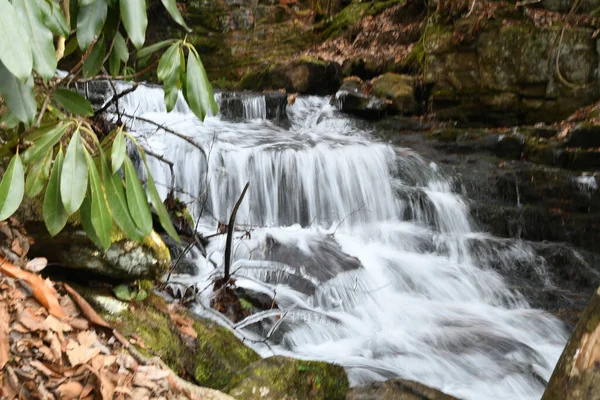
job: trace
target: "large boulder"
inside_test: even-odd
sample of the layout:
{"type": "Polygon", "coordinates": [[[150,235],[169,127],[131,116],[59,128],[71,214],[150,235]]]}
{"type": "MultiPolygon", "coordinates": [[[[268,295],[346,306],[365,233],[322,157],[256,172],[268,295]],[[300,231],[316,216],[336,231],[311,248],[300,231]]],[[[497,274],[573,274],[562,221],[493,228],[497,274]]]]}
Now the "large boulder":
{"type": "Polygon", "coordinates": [[[260,399],[271,400],[287,399],[292,400],[311,399],[334,400],[341,400],[345,398],[348,387],[348,380],[343,367],[322,362],[297,360],[280,356],[274,356],[256,362],[249,366],[244,372],[233,379],[228,387],[228,393],[237,399],[244,400],[260,399]]]}
{"type": "Polygon", "coordinates": [[[600,287],[592,297],[588,305],[567,344],[552,375],[542,399],[543,400],[600,400],[600,287]]]}
{"type": "Polygon", "coordinates": [[[392,73],[386,73],[372,80],[373,88],[373,94],[378,97],[390,100],[392,110],[404,114],[414,114],[417,110],[417,103],[415,99],[415,85],[414,78],[410,76],[392,73]]]}
{"type": "Polygon", "coordinates": [[[284,89],[288,92],[295,92],[303,94],[323,95],[332,94],[339,88],[342,83],[342,77],[341,66],[337,63],[324,61],[320,59],[309,57],[302,57],[288,63],[282,64],[277,64],[269,68],[256,72],[249,73],[241,80],[240,85],[242,89],[255,90],[274,89],[272,90],[284,89]]]}
{"type": "Polygon", "coordinates": [[[566,144],[570,147],[578,147],[585,148],[600,147],[600,126],[585,122],[576,125],[570,132],[566,144]]]}
{"type": "Polygon", "coordinates": [[[484,25],[474,37],[463,43],[457,43],[452,26],[433,26],[424,37],[425,59],[425,85],[431,88],[429,107],[439,118],[509,125],[515,125],[523,123],[554,122],[565,118],[575,110],[596,101],[600,95],[597,74],[598,59],[597,44],[591,28],[577,27],[566,29],[563,34],[560,27],[541,28],[525,22],[500,26],[492,24],[484,25]],[[557,37],[561,37],[560,58],[557,63],[557,37]]]}
{"type": "Polygon", "coordinates": [[[457,400],[456,398],[417,382],[401,379],[391,379],[384,382],[376,382],[353,388],[349,391],[346,400],[457,400]]]}

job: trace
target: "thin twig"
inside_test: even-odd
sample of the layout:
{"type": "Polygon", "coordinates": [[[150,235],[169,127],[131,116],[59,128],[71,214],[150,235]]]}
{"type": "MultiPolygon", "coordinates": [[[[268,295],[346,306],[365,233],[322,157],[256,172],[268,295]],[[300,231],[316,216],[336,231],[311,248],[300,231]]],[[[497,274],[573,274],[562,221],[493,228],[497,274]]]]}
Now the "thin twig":
{"type": "Polygon", "coordinates": [[[226,283],[229,281],[230,277],[231,251],[235,221],[236,216],[239,208],[243,200],[247,190],[249,186],[249,182],[247,182],[241,194],[232,211],[228,225],[225,252],[224,277],[224,282],[226,283]]]}
{"type": "MultiPolygon", "coordinates": [[[[117,106],[117,113],[118,111],[118,100],[127,95],[133,92],[138,88],[138,84],[137,83],[132,86],[132,87],[125,90],[117,94],[115,90],[115,94],[103,107],[93,113],[96,115],[100,114],[104,112],[109,108],[112,103],[116,102],[117,106]]],[[[108,81],[111,82],[110,78],[108,81]]]]}

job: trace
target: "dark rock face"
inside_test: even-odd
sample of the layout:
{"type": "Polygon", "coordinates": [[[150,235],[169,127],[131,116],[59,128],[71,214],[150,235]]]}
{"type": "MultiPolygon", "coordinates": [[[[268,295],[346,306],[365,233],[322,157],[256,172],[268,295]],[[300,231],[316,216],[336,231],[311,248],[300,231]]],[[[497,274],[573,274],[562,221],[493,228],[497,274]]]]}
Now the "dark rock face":
{"type": "Polygon", "coordinates": [[[438,390],[429,387],[418,382],[400,379],[391,379],[384,382],[375,382],[362,386],[352,388],[346,396],[346,400],[438,400],[458,400],[454,397],[446,394],[438,390]]]}
{"type": "Polygon", "coordinates": [[[585,123],[581,123],[576,126],[570,131],[566,144],[570,147],[578,147],[585,148],[600,147],[600,126],[585,123]]]}
{"type": "Polygon", "coordinates": [[[537,28],[532,25],[518,24],[510,26],[485,28],[471,43],[455,44],[451,27],[442,27],[426,36],[425,51],[425,82],[432,85],[430,107],[438,117],[466,121],[475,121],[505,125],[515,125],[521,123],[551,122],[563,119],[575,110],[596,100],[599,96],[596,73],[598,58],[595,40],[591,38],[592,29],[579,27],[565,30],[558,67],[565,80],[585,87],[577,91],[566,85],[556,75],[556,52],[551,50],[559,31],[555,28],[537,28]]]}
{"type": "Polygon", "coordinates": [[[371,119],[379,118],[387,114],[389,103],[378,98],[364,93],[364,84],[360,81],[351,79],[344,82],[336,94],[332,101],[341,112],[352,114],[362,118],[371,119]]]}
{"type": "Polygon", "coordinates": [[[373,94],[378,97],[386,99],[391,102],[390,108],[394,111],[406,115],[414,114],[417,110],[417,106],[415,96],[415,88],[414,77],[392,73],[386,73],[373,80],[373,94]]]}
{"type": "Polygon", "coordinates": [[[262,117],[273,122],[280,124],[287,122],[287,115],[286,111],[287,105],[287,94],[280,92],[267,92],[258,94],[254,93],[234,92],[223,92],[220,97],[219,110],[224,120],[239,121],[250,118],[262,117]],[[255,115],[247,115],[252,113],[253,101],[255,104],[254,109],[258,105],[259,109],[264,106],[264,115],[259,116],[255,115]]]}
{"type": "Polygon", "coordinates": [[[317,59],[307,57],[303,57],[286,64],[278,64],[270,68],[260,71],[251,73],[245,76],[240,83],[241,88],[249,90],[262,90],[266,88],[275,89],[284,89],[288,92],[293,93],[320,95],[325,95],[334,93],[342,84],[342,77],[341,66],[334,62],[328,62],[317,59]]]}

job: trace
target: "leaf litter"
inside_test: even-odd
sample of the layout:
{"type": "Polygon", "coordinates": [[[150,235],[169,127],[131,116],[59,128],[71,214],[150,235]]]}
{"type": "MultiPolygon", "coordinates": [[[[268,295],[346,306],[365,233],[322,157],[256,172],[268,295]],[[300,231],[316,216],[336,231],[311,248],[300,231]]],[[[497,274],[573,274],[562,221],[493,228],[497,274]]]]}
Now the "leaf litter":
{"type": "MultiPolygon", "coordinates": [[[[218,391],[197,386],[180,378],[158,358],[148,359],[143,356],[131,345],[129,340],[111,327],[89,304],[86,300],[67,284],[57,284],[36,274],[46,265],[45,260],[27,261],[25,252],[18,258],[12,256],[0,245],[0,399],[89,400],[96,399],[108,400],[143,399],[231,399],[231,397],[218,391]]],[[[183,334],[194,336],[191,320],[170,311],[171,318],[175,319],[183,334]]],[[[9,230],[16,220],[0,226],[0,232],[9,230]]],[[[12,250],[23,250],[12,245],[12,250]]]]}

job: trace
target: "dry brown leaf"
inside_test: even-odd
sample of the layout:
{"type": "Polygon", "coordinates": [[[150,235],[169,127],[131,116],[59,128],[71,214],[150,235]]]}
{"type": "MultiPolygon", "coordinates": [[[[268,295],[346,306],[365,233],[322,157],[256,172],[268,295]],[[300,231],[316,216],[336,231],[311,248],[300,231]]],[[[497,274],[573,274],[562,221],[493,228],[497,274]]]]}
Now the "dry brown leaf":
{"type": "Polygon", "coordinates": [[[56,335],[57,334],[51,333],[52,336],[50,340],[50,348],[55,356],[59,363],[61,363],[62,355],[62,348],[61,343],[56,335]]]}
{"type": "Polygon", "coordinates": [[[80,382],[75,381],[71,381],[61,385],[57,389],[57,393],[60,397],[61,400],[74,400],[79,399],[82,393],[84,388],[80,382]]]}
{"type": "Polygon", "coordinates": [[[79,307],[86,318],[91,322],[96,325],[108,328],[110,329],[111,327],[89,304],[86,300],[67,284],[65,282],[64,286],[65,290],[69,293],[73,300],[79,307]]]}
{"type": "Polygon", "coordinates": [[[87,320],[79,318],[75,318],[71,319],[68,319],[68,323],[74,328],[78,330],[85,330],[89,329],[89,324],[87,320]]]}
{"type": "Polygon", "coordinates": [[[189,336],[190,336],[195,339],[196,337],[197,339],[198,335],[196,331],[193,327],[187,326],[183,326],[179,327],[180,332],[189,336]]]}
{"type": "Polygon", "coordinates": [[[8,307],[5,301],[0,302],[0,370],[4,369],[4,365],[10,360],[10,345],[9,338],[10,328],[9,330],[10,315],[8,311],[8,307]]]}
{"type": "Polygon", "coordinates": [[[21,311],[18,317],[18,322],[29,331],[37,331],[41,330],[45,327],[44,323],[36,318],[33,312],[30,308],[26,308],[21,311]]]}
{"type": "Polygon", "coordinates": [[[89,362],[93,357],[97,356],[100,352],[100,348],[91,348],[87,346],[82,346],[74,340],[71,339],[67,344],[66,353],[70,363],[73,366],[75,366],[89,362]]]}
{"type": "Polygon", "coordinates": [[[55,317],[51,315],[49,315],[44,322],[44,325],[47,327],[46,330],[51,330],[57,333],[59,333],[68,332],[72,330],[72,327],[68,324],[59,320],[55,317]]]}
{"type": "Polygon", "coordinates": [[[112,400],[114,395],[115,387],[110,377],[106,371],[101,370],[97,375],[99,379],[100,383],[100,387],[103,400],[112,400]]]}
{"type": "Polygon", "coordinates": [[[58,378],[61,376],[60,375],[49,368],[43,363],[38,360],[34,360],[29,363],[29,365],[42,373],[46,376],[50,378],[58,378]]]}
{"type": "Polygon", "coordinates": [[[1,259],[0,271],[10,276],[24,281],[29,284],[33,290],[33,297],[37,300],[48,310],[48,312],[58,318],[65,318],[66,316],[60,305],[59,305],[55,290],[47,285],[47,284],[40,276],[21,269],[4,259],[1,259]]]}
{"type": "Polygon", "coordinates": [[[83,331],[78,333],[77,336],[77,340],[81,346],[86,347],[91,347],[95,344],[97,340],[97,336],[95,332],[91,331],[87,330],[89,331],[83,331]]]}
{"type": "Polygon", "coordinates": [[[87,382],[80,395],[81,398],[84,398],[91,394],[95,388],[95,385],[91,382],[87,382]]]}

